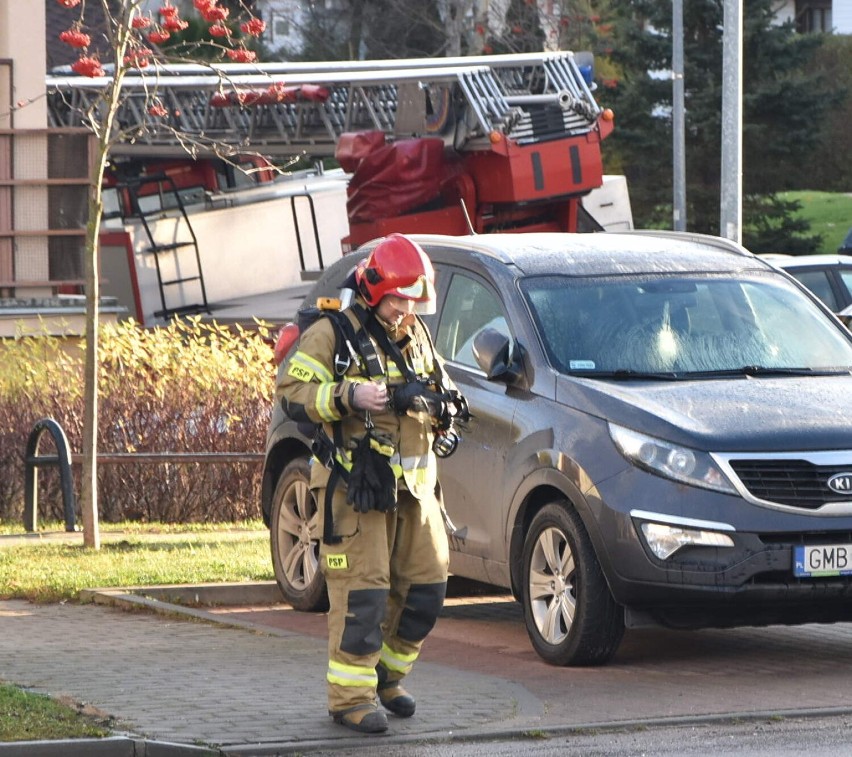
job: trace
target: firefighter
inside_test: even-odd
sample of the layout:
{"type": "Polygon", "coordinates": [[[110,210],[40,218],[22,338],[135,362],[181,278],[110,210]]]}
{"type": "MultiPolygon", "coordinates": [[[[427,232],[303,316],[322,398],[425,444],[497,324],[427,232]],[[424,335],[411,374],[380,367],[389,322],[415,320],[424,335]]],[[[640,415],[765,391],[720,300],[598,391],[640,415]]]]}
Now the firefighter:
{"type": "Polygon", "coordinates": [[[455,440],[452,416],[467,406],[443,372],[426,327],[415,312],[435,312],[434,274],[431,262],[421,247],[404,235],[394,234],[384,238],[355,269],[352,283],[357,292],[354,304],[342,312],[352,326],[341,355],[335,352],[338,341],[334,319],[320,318],[306,330],[278,380],[277,393],[290,417],[319,424],[310,480],[320,514],[320,559],[329,594],[327,691],[329,713],[336,722],[362,733],[381,733],[389,728],[384,709],[403,719],[415,714],[415,700],[402,686],[443,606],[448,572],[448,550],[435,453],[448,438],[455,440]],[[349,360],[341,377],[336,373],[349,360]]]}

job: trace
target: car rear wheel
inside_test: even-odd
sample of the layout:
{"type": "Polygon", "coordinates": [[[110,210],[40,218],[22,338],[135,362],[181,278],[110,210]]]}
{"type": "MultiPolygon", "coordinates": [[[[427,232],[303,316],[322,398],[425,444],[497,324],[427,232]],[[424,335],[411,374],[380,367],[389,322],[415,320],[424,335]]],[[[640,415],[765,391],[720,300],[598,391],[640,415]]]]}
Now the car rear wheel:
{"type": "Polygon", "coordinates": [[[615,654],[624,633],[623,612],[613,599],[586,531],[577,513],[565,502],[555,502],[545,506],[534,518],[525,539],[523,554],[523,600],[525,623],[532,643],[538,654],[549,663],[562,666],[584,666],[605,664],[615,654]]]}
{"type": "Polygon", "coordinates": [[[310,489],[310,469],[306,458],[297,458],[284,468],[278,480],[272,500],[270,528],[272,559],[276,580],[284,597],[295,609],[305,611],[324,611],[329,608],[325,580],[319,568],[319,515],[316,501],[310,489]]]}

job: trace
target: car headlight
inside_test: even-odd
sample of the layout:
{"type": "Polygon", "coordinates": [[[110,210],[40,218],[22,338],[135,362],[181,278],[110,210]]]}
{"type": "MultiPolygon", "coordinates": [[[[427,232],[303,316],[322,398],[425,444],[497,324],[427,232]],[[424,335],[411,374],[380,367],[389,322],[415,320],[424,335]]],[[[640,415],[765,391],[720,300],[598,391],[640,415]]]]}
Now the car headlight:
{"type": "Polygon", "coordinates": [[[694,546],[705,546],[721,548],[734,546],[733,539],[727,534],[714,531],[702,530],[660,523],[644,522],[641,526],[641,530],[650,549],[661,560],[667,559],[683,547],[694,546]]]}
{"type": "Polygon", "coordinates": [[[727,477],[707,453],[681,446],[634,431],[609,422],[608,426],[611,437],[621,453],[633,464],[667,478],[696,486],[732,494],[737,492],[727,477]]]}

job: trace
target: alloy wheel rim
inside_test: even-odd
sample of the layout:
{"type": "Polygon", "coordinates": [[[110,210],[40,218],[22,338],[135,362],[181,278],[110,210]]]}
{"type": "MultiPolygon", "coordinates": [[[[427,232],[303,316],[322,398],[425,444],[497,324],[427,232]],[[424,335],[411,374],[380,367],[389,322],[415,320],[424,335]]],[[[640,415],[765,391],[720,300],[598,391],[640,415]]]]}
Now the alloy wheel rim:
{"type": "Polygon", "coordinates": [[[318,511],[307,483],[302,481],[297,481],[284,492],[278,524],[278,534],[279,554],[284,574],[292,587],[297,590],[306,590],[319,572],[318,545],[315,538],[318,530],[318,511]]]}
{"type": "Polygon", "coordinates": [[[528,588],[530,609],[537,629],[543,640],[549,644],[558,645],[566,639],[572,627],[576,610],[577,595],[575,585],[576,571],[573,552],[563,531],[554,527],[548,527],[541,532],[536,540],[531,556],[528,588]]]}

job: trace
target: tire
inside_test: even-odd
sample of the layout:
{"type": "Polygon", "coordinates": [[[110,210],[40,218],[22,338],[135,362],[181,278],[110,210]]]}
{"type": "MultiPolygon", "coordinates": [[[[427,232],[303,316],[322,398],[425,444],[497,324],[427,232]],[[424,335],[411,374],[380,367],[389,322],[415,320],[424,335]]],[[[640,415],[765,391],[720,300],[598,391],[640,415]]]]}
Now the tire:
{"type": "Polygon", "coordinates": [[[561,501],[546,505],[535,516],[525,538],[523,552],[523,592],[522,599],[527,632],[537,653],[548,663],[561,666],[589,666],[606,664],[615,653],[624,633],[623,610],[613,599],[595,554],[589,537],[578,515],[567,502],[561,501]]]}
{"type": "Polygon", "coordinates": [[[289,463],[283,470],[277,482],[272,499],[270,530],[272,560],[276,580],[286,601],[299,611],[322,612],[329,608],[325,580],[319,568],[319,515],[317,505],[309,486],[310,472],[307,458],[297,458],[289,463]]]}

